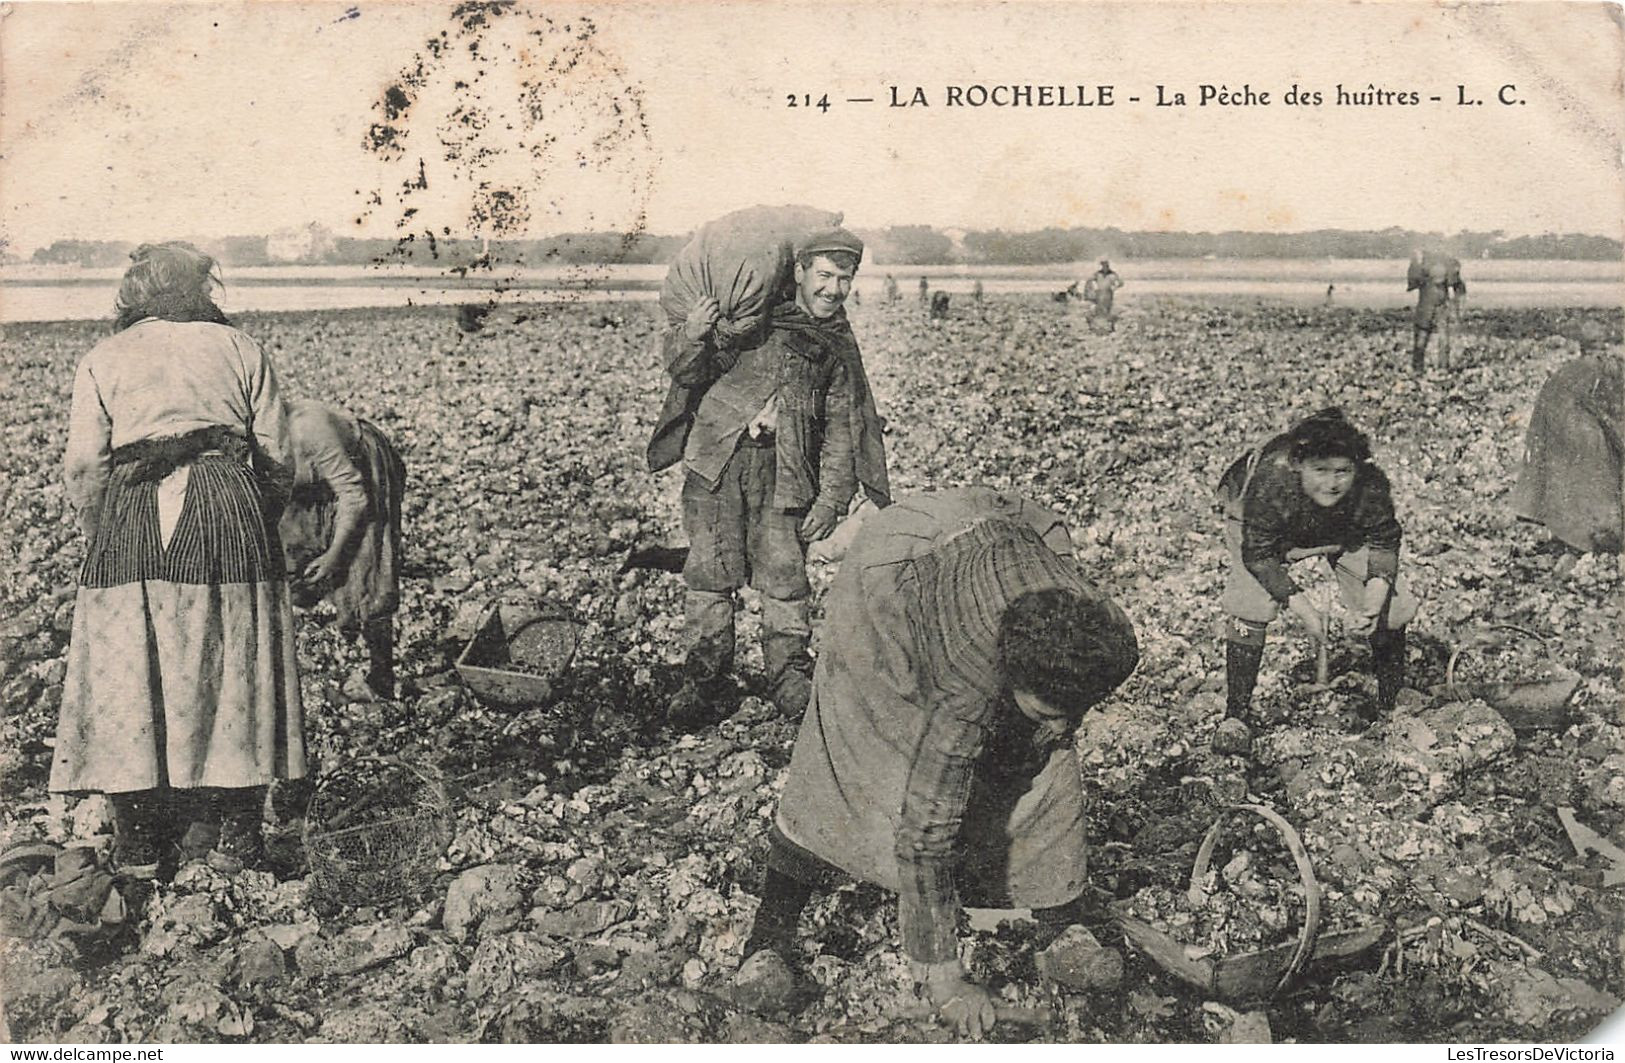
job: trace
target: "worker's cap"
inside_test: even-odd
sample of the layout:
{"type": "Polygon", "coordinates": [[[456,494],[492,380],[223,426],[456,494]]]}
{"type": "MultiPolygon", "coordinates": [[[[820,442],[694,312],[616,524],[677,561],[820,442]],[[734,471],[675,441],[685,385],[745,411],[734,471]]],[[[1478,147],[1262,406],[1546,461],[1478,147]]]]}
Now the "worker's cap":
{"type": "Polygon", "coordinates": [[[1109,267],[1110,264],[1108,260],[1103,258],[1104,259],[1099,260],[1099,264],[1105,267],[1109,267]]]}
{"type": "Polygon", "coordinates": [[[796,252],[798,257],[830,252],[845,252],[853,254],[861,263],[864,247],[862,240],[846,229],[838,227],[810,234],[797,243],[796,252]]]}

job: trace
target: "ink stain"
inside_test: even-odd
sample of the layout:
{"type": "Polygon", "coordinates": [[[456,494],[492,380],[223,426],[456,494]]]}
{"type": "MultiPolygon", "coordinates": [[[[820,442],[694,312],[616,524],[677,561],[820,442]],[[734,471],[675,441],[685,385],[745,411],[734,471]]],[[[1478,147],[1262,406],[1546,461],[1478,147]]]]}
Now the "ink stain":
{"type": "Polygon", "coordinates": [[[598,46],[596,25],[587,17],[558,22],[541,12],[507,3],[476,2],[453,6],[443,27],[429,36],[376,98],[363,139],[364,149],[389,166],[405,169],[394,184],[363,193],[358,228],[385,217],[395,230],[394,246],[380,261],[428,258],[461,275],[472,269],[550,265],[551,261],[526,261],[519,248],[536,245],[529,237],[548,235],[557,243],[566,225],[616,233],[622,259],[646,231],[645,208],[652,192],[658,161],[644,116],[643,95],[617,59],[598,46]]]}

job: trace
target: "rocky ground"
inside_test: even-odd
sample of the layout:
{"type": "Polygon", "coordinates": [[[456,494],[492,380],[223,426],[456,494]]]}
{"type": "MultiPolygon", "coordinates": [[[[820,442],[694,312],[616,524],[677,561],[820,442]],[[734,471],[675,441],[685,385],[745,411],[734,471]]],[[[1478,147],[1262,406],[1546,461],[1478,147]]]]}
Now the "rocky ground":
{"type": "MultiPolygon", "coordinates": [[[[1557,553],[1505,508],[1538,385],[1575,347],[1561,336],[1585,311],[1469,312],[1463,328],[1468,367],[1418,378],[1401,371],[1409,329],[1402,313],[1163,300],[1128,306],[1115,336],[1092,335],[1078,311],[1037,298],[967,304],[935,323],[912,305],[852,311],[885,416],[897,490],[976,482],[1024,492],[1070,515],[1083,567],[1124,605],[1140,632],[1141,667],[1081,733],[1096,886],[1207,963],[1297,938],[1305,890],[1274,828],[1240,820],[1222,833],[1198,904],[1186,892],[1197,845],[1221,804],[1254,796],[1295,825],[1324,890],[1322,930],[1382,927],[1371,949],[1312,969],[1273,1001],[1226,1001],[1176,980],[1132,948],[1120,978],[1086,994],[1062,994],[1038,979],[1022,922],[981,919],[966,933],[967,965],[1031,1021],[999,1025],[998,1040],[1564,1040],[1589,1028],[1625,994],[1623,890],[1607,859],[1577,855],[1556,809],[1625,848],[1625,745],[1621,739],[1618,559],[1557,553]],[[1222,712],[1222,649],[1215,630],[1224,563],[1210,486],[1243,447],[1332,402],[1370,431],[1406,523],[1405,571],[1425,603],[1411,638],[1411,685],[1396,715],[1361,735],[1353,720],[1373,691],[1362,644],[1338,642],[1329,686],[1317,688],[1308,642],[1277,624],[1256,700],[1266,728],[1251,761],[1208,751],[1222,712]],[[1570,718],[1556,729],[1516,732],[1487,704],[1442,690],[1447,659],[1474,628],[1510,622],[1546,638],[1524,660],[1560,662],[1581,675],[1570,718]]],[[[757,1014],[729,991],[754,906],[763,840],[795,731],[754,694],[760,653],[744,654],[747,689],[726,720],[688,736],[659,726],[679,652],[680,581],[668,574],[616,572],[633,542],[679,541],[675,476],[649,477],[640,455],[661,391],[650,310],[583,302],[461,336],[449,311],[424,309],[249,315],[239,323],[269,348],[289,394],[325,397],[375,421],[399,444],[409,467],[407,573],[398,628],[402,697],[369,700],[362,651],[309,612],[298,635],[311,751],[327,775],[385,753],[425,766],[446,788],[450,840],[405,898],[371,903],[307,875],[298,819],[309,788],[274,793],[272,839],[285,873],[224,876],[203,865],[55,929],[2,920],[6,1019],[20,1041],[550,1041],[951,1040],[913,1000],[888,897],[861,886],[818,897],[801,928],[807,968],[820,991],[796,1012],[757,1014]],[[451,667],[489,599],[563,602],[585,623],[581,651],[554,705],[505,711],[474,699],[451,667]]],[[[106,808],[44,792],[82,542],[63,502],[58,466],[73,368],[103,325],[9,325],[0,361],[6,415],[0,536],[13,546],[0,589],[3,743],[0,747],[0,841],[106,842],[106,808]]],[[[1507,673],[1507,652],[1467,650],[1462,674],[1507,673]]],[[[1095,935],[1122,946],[1104,906],[1095,935]]],[[[747,602],[742,646],[754,641],[754,603],[747,602]]],[[[833,571],[814,565],[820,595],[833,571]]]]}

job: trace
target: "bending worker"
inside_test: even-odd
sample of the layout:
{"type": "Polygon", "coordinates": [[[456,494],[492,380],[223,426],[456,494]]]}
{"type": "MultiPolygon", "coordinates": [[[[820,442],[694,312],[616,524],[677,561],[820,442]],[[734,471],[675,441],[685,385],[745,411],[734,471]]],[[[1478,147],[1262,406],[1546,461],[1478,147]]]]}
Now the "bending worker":
{"type": "Polygon", "coordinates": [[[289,428],[295,459],[295,488],[280,525],[290,575],[298,580],[302,605],[324,596],[337,608],[339,628],[350,636],[361,634],[369,652],[368,686],[378,697],[391,698],[395,693],[393,616],[399,604],[399,568],[401,561],[401,513],[405,466],[392,444],[374,425],[333,406],[312,400],[292,400],[287,403],[289,428]]]}
{"type": "Polygon", "coordinates": [[[1391,711],[1403,680],[1407,624],[1417,612],[1417,602],[1399,574],[1400,525],[1396,517],[1387,477],[1371,460],[1369,442],[1337,409],[1328,407],[1235,461],[1220,482],[1218,495],[1227,518],[1226,541],[1230,560],[1222,604],[1228,616],[1226,657],[1228,718],[1246,720],[1262,659],[1267,626],[1284,605],[1319,641],[1327,638],[1327,618],[1290,576],[1288,566],[1297,560],[1324,555],[1338,580],[1352,632],[1369,637],[1378,687],[1376,705],[1362,714],[1369,718],[1391,711]]]}
{"type": "Polygon", "coordinates": [[[1086,882],[1083,792],[1071,735],[1082,716],[1126,679],[1139,660],[1133,627],[1120,608],[1079,574],[1061,518],[1030,502],[979,487],[912,496],[870,515],[849,550],[828,598],[828,619],[813,688],[772,830],[764,893],[744,955],[773,952],[764,962],[789,964],[795,956],[794,931],[812,890],[855,878],[897,891],[904,949],[938,1013],[975,1037],[995,1021],[988,990],[967,982],[959,961],[955,922],[963,903],[1031,907],[1050,941],[1079,919],[1086,882]]]}

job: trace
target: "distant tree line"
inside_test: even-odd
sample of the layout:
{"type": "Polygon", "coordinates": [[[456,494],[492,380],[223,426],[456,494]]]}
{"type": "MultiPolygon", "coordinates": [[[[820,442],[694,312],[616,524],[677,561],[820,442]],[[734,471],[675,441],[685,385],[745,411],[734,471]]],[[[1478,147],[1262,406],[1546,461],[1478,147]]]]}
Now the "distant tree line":
{"type": "MultiPolygon", "coordinates": [[[[1208,233],[1171,233],[1082,228],[1010,232],[1002,230],[941,230],[924,225],[858,231],[869,245],[871,262],[901,265],[1032,265],[1086,261],[1103,256],[1127,259],[1174,258],[1405,259],[1416,246],[1445,250],[1463,259],[1513,259],[1620,260],[1625,254],[1620,240],[1580,233],[1509,237],[1502,232],[1422,233],[1395,228],[1378,231],[1323,230],[1280,234],[1231,231],[1208,233]]],[[[689,235],[569,233],[541,239],[477,241],[416,232],[399,239],[363,239],[332,236],[314,226],[271,236],[237,236],[193,242],[228,266],[256,266],[289,263],[351,265],[397,262],[459,270],[622,263],[641,264],[670,262],[689,235]]],[[[59,240],[32,253],[34,263],[101,267],[126,264],[134,243],[120,241],[59,240]]]]}

